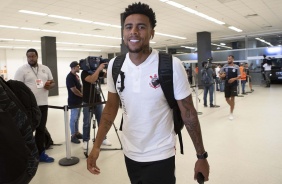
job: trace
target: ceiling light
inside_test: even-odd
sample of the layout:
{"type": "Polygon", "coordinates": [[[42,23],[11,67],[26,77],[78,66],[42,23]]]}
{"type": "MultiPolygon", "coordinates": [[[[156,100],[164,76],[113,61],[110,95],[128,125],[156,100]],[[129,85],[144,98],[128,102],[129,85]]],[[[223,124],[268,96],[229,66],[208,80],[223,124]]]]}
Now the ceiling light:
{"type": "Polygon", "coordinates": [[[34,31],[42,31],[40,29],[34,28],[21,27],[20,29],[34,31]]]}
{"type": "Polygon", "coordinates": [[[181,39],[186,39],[188,38],[176,36],[167,34],[159,33],[157,32],[154,34],[158,35],[170,37],[181,39]]]}
{"type": "Polygon", "coordinates": [[[61,31],[63,32],[59,32],[63,34],[68,34],[77,35],[77,33],[73,32],[69,32],[61,31]]]}
{"type": "Polygon", "coordinates": [[[53,15],[48,15],[48,17],[56,18],[68,20],[71,20],[73,18],[63,16],[53,15]]]}
{"type": "Polygon", "coordinates": [[[185,6],[180,4],[173,1],[166,1],[166,3],[176,7],[179,8],[184,8],[185,6]]]}
{"type": "Polygon", "coordinates": [[[7,28],[18,29],[19,27],[14,26],[0,25],[0,27],[5,28],[7,28]]]}
{"type": "Polygon", "coordinates": [[[106,26],[110,26],[110,24],[99,22],[93,22],[91,23],[96,24],[106,26]]]}
{"type": "Polygon", "coordinates": [[[0,38],[0,40],[7,41],[13,41],[15,39],[12,39],[0,38]]]}
{"type": "Polygon", "coordinates": [[[187,7],[186,7],[182,8],[182,9],[190,13],[195,14],[199,12],[197,11],[187,7]]]}
{"type": "Polygon", "coordinates": [[[223,46],[227,44],[223,43],[220,43],[220,45],[224,45],[223,46]]]}
{"type": "Polygon", "coordinates": [[[81,22],[90,23],[94,23],[92,21],[81,19],[77,19],[75,18],[70,20],[81,22]]]}
{"type": "Polygon", "coordinates": [[[47,32],[59,33],[61,31],[52,30],[48,30],[44,29],[40,31],[47,32]]]}
{"type": "Polygon", "coordinates": [[[19,10],[20,13],[24,13],[37,15],[42,16],[46,16],[49,14],[37,12],[25,10],[19,10]]]}
{"type": "Polygon", "coordinates": [[[13,40],[15,41],[24,42],[30,42],[31,40],[18,39],[13,40]]]}
{"type": "Polygon", "coordinates": [[[228,28],[238,32],[242,32],[242,30],[237,28],[233,26],[229,26],[228,28]]]}

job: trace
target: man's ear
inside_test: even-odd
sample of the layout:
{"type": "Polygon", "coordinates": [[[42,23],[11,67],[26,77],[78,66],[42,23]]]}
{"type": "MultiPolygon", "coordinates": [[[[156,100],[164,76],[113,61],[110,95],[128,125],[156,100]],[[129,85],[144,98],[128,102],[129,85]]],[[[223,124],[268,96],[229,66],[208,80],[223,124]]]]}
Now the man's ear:
{"type": "Polygon", "coordinates": [[[153,39],[154,38],[155,30],[152,30],[151,35],[151,39],[153,39]]]}

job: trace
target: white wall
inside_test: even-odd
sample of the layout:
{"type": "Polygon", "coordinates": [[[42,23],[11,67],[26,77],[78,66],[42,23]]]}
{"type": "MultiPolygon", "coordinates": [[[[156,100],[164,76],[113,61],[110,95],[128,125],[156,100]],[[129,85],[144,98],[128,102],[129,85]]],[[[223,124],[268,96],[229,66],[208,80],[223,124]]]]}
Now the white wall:
{"type": "MultiPolygon", "coordinates": [[[[69,72],[70,72],[70,68],[69,66],[72,61],[78,61],[85,58],[89,56],[101,56],[101,54],[103,58],[107,58],[107,53],[94,53],[84,52],[64,51],[57,51],[57,60],[58,86],[61,87],[65,87],[66,85],[66,77],[69,72]]],[[[7,66],[7,79],[13,79],[15,74],[15,73],[20,66],[27,63],[26,54],[26,50],[20,49],[0,49],[0,67],[5,66],[7,66]]],[[[42,51],[38,50],[38,56],[39,54],[38,63],[42,63],[41,52],[42,51]]]]}

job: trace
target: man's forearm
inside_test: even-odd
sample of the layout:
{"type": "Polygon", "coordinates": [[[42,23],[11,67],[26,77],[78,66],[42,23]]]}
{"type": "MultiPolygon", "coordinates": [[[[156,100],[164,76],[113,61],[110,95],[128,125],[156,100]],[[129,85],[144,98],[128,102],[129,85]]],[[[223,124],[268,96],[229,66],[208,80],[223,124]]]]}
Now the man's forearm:
{"type": "Polygon", "coordinates": [[[203,144],[202,135],[197,112],[193,104],[192,97],[190,94],[188,97],[180,101],[181,105],[184,109],[181,112],[182,118],[184,122],[186,128],[191,138],[197,153],[197,154],[201,154],[205,152],[205,150],[203,144]]]}

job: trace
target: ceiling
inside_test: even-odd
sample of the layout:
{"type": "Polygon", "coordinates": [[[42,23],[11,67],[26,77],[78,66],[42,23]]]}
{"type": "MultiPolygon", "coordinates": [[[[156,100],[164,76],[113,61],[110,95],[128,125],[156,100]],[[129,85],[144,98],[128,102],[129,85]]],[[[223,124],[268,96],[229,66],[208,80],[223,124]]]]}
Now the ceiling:
{"type": "MultiPolygon", "coordinates": [[[[120,15],[128,5],[135,1],[127,0],[78,0],[2,0],[0,6],[0,49],[7,47],[15,48],[28,47],[40,48],[40,39],[44,36],[52,36],[56,37],[58,49],[82,49],[97,50],[110,53],[116,52],[120,52],[121,36],[121,28],[60,19],[47,16],[32,15],[18,12],[21,10],[26,10],[44,13],[51,15],[56,15],[105,23],[113,25],[120,25],[120,15]],[[26,30],[20,28],[31,28],[45,30],[61,31],[58,33],[26,30]],[[2,26],[17,26],[17,29],[5,28],[2,26]],[[62,34],[61,32],[71,32],[76,34],[62,34]],[[89,34],[103,36],[103,37],[88,36],[89,34]],[[20,39],[18,41],[8,39],[20,39]],[[114,37],[119,39],[110,39],[114,37]]],[[[206,31],[211,32],[212,40],[213,43],[237,41],[244,40],[246,36],[251,37],[268,37],[276,42],[282,39],[275,36],[282,36],[282,16],[281,12],[282,4],[282,0],[174,0],[176,2],[210,16],[227,24],[225,25],[220,25],[207,20],[158,0],[143,0],[142,2],[150,5],[156,13],[157,23],[155,30],[158,33],[173,35],[186,38],[187,39],[180,39],[156,34],[150,47],[157,48],[187,46],[195,46],[196,40],[196,33],[206,31]],[[243,30],[242,32],[236,32],[228,28],[228,24],[243,30]]]]}

